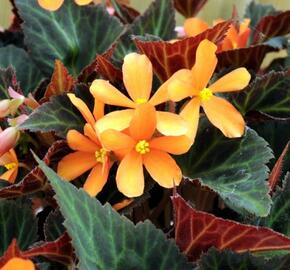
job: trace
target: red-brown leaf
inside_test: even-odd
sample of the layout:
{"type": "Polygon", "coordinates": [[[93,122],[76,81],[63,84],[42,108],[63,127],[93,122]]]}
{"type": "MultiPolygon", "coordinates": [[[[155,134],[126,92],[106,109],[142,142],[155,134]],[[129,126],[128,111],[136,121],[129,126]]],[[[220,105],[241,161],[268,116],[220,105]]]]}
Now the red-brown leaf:
{"type": "Polygon", "coordinates": [[[273,37],[286,35],[286,34],[290,33],[290,10],[289,10],[274,16],[267,16],[262,18],[257,25],[255,31],[254,39],[254,43],[259,43],[263,42],[268,39],[273,37]]]}
{"type": "Polygon", "coordinates": [[[162,41],[145,42],[137,39],[134,40],[136,45],[141,52],[145,54],[149,58],[153,65],[154,71],[155,73],[161,81],[165,81],[173,75],[177,70],[184,68],[190,68],[194,65],[195,59],[196,50],[199,44],[203,39],[207,39],[217,44],[218,44],[223,40],[228,29],[232,21],[225,21],[213,27],[194,37],[190,37],[173,43],[162,41]]]}
{"type": "Polygon", "coordinates": [[[253,252],[275,250],[290,250],[290,238],[287,237],[270,229],[262,227],[258,227],[250,225],[246,225],[236,222],[219,218],[205,212],[198,211],[194,209],[188,204],[178,195],[172,197],[175,213],[175,237],[177,244],[182,251],[188,256],[189,260],[193,261],[199,258],[202,252],[206,252],[209,248],[213,246],[221,250],[226,249],[230,249],[236,252],[244,252],[249,251],[253,252]]]}
{"type": "Polygon", "coordinates": [[[282,171],[284,158],[288,151],[290,143],[290,140],[286,145],[280,156],[274,166],[269,176],[268,184],[269,186],[270,192],[272,193],[275,187],[279,181],[282,171]]]}
{"type": "MultiPolygon", "coordinates": [[[[22,196],[25,194],[27,194],[35,192],[41,189],[45,183],[46,179],[43,172],[37,167],[35,167],[32,171],[25,176],[21,181],[16,184],[11,185],[0,189],[0,198],[13,198],[22,196]]],[[[64,147],[67,145],[65,141],[56,141],[48,150],[48,151],[43,159],[46,165],[49,165],[52,157],[61,151],[63,151],[64,147]]]]}
{"type": "Polygon", "coordinates": [[[245,67],[253,70],[258,71],[262,63],[265,56],[268,52],[275,51],[276,49],[270,46],[260,44],[262,45],[254,45],[247,48],[243,48],[225,51],[223,51],[217,54],[218,60],[218,69],[226,68],[230,68],[245,67]]]}
{"type": "Polygon", "coordinates": [[[187,18],[195,16],[202,8],[207,2],[207,0],[174,0],[174,4],[177,11],[187,18]]]}
{"type": "Polygon", "coordinates": [[[17,244],[17,240],[15,239],[14,238],[3,255],[0,259],[0,269],[11,259],[15,257],[23,258],[20,251],[18,246],[17,244]]]}
{"type": "Polygon", "coordinates": [[[51,96],[58,95],[62,94],[71,90],[74,84],[74,78],[70,75],[68,71],[64,65],[60,60],[55,60],[55,65],[53,74],[50,82],[45,92],[44,97],[46,98],[50,98],[51,96]]]}

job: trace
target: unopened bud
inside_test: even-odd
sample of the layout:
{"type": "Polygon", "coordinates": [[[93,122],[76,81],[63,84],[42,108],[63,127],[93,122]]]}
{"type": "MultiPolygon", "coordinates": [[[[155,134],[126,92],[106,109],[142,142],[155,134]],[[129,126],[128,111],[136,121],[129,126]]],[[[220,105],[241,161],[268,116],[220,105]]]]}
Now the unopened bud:
{"type": "Polygon", "coordinates": [[[0,157],[11,149],[15,146],[20,136],[20,134],[19,130],[15,127],[9,127],[0,133],[0,157]]]}
{"type": "Polygon", "coordinates": [[[6,100],[1,100],[0,103],[0,118],[3,118],[7,116],[8,114],[9,116],[9,110],[10,100],[8,99],[4,99],[6,100]]]}

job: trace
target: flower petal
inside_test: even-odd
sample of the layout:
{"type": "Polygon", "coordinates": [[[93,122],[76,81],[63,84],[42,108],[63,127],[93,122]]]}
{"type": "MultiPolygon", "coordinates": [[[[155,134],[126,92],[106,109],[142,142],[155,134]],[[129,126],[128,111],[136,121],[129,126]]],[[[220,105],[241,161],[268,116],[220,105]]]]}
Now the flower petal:
{"type": "Polygon", "coordinates": [[[162,134],[168,136],[178,136],[186,134],[188,130],[187,122],[179,115],[169,112],[157,111],[157,130],[162,134]]]}
{"type": "Polygon", "coordinates": [[[95,166],[97,162],[94,154],[77,151],[77,152],[72,153],[65,156],[58,164],[57,170],[57,174],[66,180],[70,181],[76,178],[95,166]]]}
{"type": "Polygon", "coordinates": [[[18,169],[16,168],[8,170],[7,171],[3,173],[0,177],[0,180],[9,181],[7,182],[14,183],[15,179],[16,178],[18,169]]]}
{"type": "Polygon", "coordinates": [[[15,161],[12,156],[11,154],[11,150],[8,152],[7,152],[0,157],[0,166],[3,166],[9,163],[15,162],[15,161]]]}
{"type": "Polygon", "coordinates": [[[151,138],[156,129],[156,111],[154,106],[148,103],[147,103],[139,105],[135,110],[129,127],[129,131],[132,137],[133,138],[138,141],[139,140],[147,140],[151,138]]]}
{"type": "Polygon", "coordinates": [[[104,131],[108,129],[114,129],[120,131],[121,131],[129,127],[131,121],[134,113],[134,110],[130,109],[125,110],[115,111],[107,114],[99,120],[96,123],[95,128],[98,133],[102,133],[104,131]]]}
{"type": "Polygon", "coordinates": [[[89,123],[85,124],[84,129],[84,135],[86,136],[97,145],[100,146],[101,146],[101,145],[97,136],[96,132],[93,127],[89,124],[87,124],[89,123]]]}
{"type": "Polygon", "coordinates": [[[180,116],[187,122],[188,130],[186,134],[186,135],[192,142],[193,143],[195,139],[197,131],[199,119],[200,111],[200,99],[198,98],[193,98],[186,104],[180,113],[180,116]]]}
{"type": "Polygon", "coordinates": [[[143,194],[144,188],[144,179],[142,159],[141,155],[134,150],[127,154],[123,160],[121,161],[117,171],[116,179],[117,185],[118,190],[128,197],[137,197],[143,194]]]}
{"type": "Polygon", "coordinates": [[[70,148],[74,150],[79,151],[91,153],[95,153],[99,148],[99,146],[82,134],[76,130],[69,130],[67,134],[67,141],[70,148]]]}
{"type": "Polygon", "coordinates": [[[162,151],[155,150],[151,150],[150,152],[144,155],[143,162],[146,169],[154,180],[161,186],[167,188],[173,188],[174,186],[178,186],[182,178],[182,174],[180,169],[173,158],[167,153],[162,151]]]}
{"type": "Polygon", "coordinates": [[[226,100],[220,97],[212,96],[210,100],[202,103],[202,106],[208,118],[212,124],[222,131],[225,136],[231,138],[241,137],[244,133],[245,127],[245,123],[243,118],[233,105],[232,105],[226,100]]]}
{"type": "Polygon", "coordinates": [[[136,142],[129,136],[121,132],[112,129],[108,129],[100,134],[100,137],[102,144],[106,150],[113,151],[118,151],[123,150],[128,153],[135,146],[136,142]]]}
{"type": "Polygon", "coordinates": [[[84,185],[84,189],[90,196],[95,197],[103,188],[107,181],[108,176],[109,172],[109,165],[107,162],[103,170],[103,165],[102,163],[98,163],[91,171],[84,185]]]}
{"type": "Polygon", "coordinates": [[[35,269],[34,265],[32,261],[28,259],[24,259],[15,257],[11,259],[0,269],[3,270],[24,270],[22,269],[29,270],[35,270],[35,269]]]}
{"type": "Polygon", "coordinates": [[[192,37],[197,35],[203,32],[209,28],[209,25],[204,21],[200,19],[196,18],[188,18],[190,19],[186,19],[184,23],[184,30],[186,34],[186,36],[192,36],[192,37]]]}
{"type": "Polygon", "coordinates": [[[251,76],[249,72],[248,72],[246,68],[239,68],[230,72],[219,79],[216,82],[209,86],[210,89],[214,92],[223,92],[238,91],[244,88],[248,85],[251,78],[251,76]]]}
{"type": "Polygon", "coordinates": [[[75,0],[75,3],[79,5],[86,5],[92,2],[92,0],[75,0]]]}
{"type": "Polygon", "coordinates": [[[117,89],[107,81],[99,79],[95,80],[94,80],[90,88],[90,91],[95,98],[101,101],[106,104],[125,107],[133,108],[136,106],[135,103],[123,94],[117,89]]]}
{"type": "Polygon", "coordinates": [[[50,11],[54,11],[60,8],[62,5],[64,1],[65,0],[38,0],[38,4],[43,8],[50,11]]]}
{"type": "Polygon", "coordinates": [[[98,120],[104,116],[104,108],[105,104],[103,102],[96,99],[94,101],[94,108],[93,112],[95,120],[98,120]]]}
{"type": "Polygon", "coordinates": [[[69,93],[67,95],[72,103],[80,112],[86,121],[88,123],[94,126],[95,122],[94,116],[92,114],[87,106],[82,99],[76,97],[75,94],[69,93]]]}
{"type": "Polygon", "coordinates": [[[152,66],[151,62],[146,55],[142,55],[135,53],[131,53],[126,55],[124,59],[124,63],[122,67],[124,84],[131,98],[137,103],[139,98],[148,101],[151,92],[153,75],[152,66]]]}
{"type": "Polygon", "coordinates": [[[150,145],[150,149],[153,149],[162,151],[176,155],[179,155],[187,152],[190,148],[192,144],[192,141],[186,136],[164,136],[152,139],[149,143],[150,145]]]}
{"type": "Polygon", "coordinates": [[[201,90],[206,87],[214,71],[217,64],[217,58],[215,53],[217,49],[217,46],[213,43],[208,40],[204,39],[199,45],[196,52],[196,58],[195,63],[192,69],[193,75],[194,85],[194,89],[199,90],[201,90]]]}
{"type": "Polygon", "coordinates": [[[178,71],[172,76],[168,85],[168,95],[171,100],[175,101],[179,101],[189,96],[196,95],[198,95],[199,91],[199,88],[198,90],[194,89],[193,76],[192,71],[187,69],[183,69],[178,71]]]}

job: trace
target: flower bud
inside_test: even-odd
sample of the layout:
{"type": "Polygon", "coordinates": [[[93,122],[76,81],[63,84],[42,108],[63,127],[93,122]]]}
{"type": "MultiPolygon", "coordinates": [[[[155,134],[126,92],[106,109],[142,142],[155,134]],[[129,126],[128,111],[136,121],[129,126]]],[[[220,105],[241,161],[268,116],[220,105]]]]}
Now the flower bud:
{"type": "Polygon", "coordinates": [[[0,157],[14,147],[19,139],[20,133],[18,129],[14,127],[9,127],[0,133],[0,157]]]}
{"type": "Polygon", "coordinates": [[[0,103],[0,118],[2,118],[6,117],[9,113],[10,109],[9,111],[10,100],[8,99],[3,99],[5,100],[1,100],[0,103]]]}

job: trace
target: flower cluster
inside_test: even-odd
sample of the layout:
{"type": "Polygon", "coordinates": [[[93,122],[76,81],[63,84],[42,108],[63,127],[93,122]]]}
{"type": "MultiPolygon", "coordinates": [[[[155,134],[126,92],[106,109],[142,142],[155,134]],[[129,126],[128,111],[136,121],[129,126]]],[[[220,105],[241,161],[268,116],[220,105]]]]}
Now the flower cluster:
{"type": "Polygon", "coordinates": [[[245,123],[242,116],[229,102],[218,95],[224,92],[238,91],[247,86],[251,78],[249,72],[244,68],[238,68],[225,75],[214,82],[209,83],[217,64],[216,45],[207,40],[203,40],[198,46],[195,64],[191,69],[183,69],[176,72],[173,76],[163,83],[155,93],[151,94],[153,75],[152,64],[146,56],[135,53],[130,53],[125,57],[122,69],[123,73],[123,82],[128,93],[128,97],[107,81],[98,79],[93,82],[90,89],[95,101],[94,110],[92,114],[87,105],[73,94],[68,94],[71,101],[83,116],[86,121],[82,134],[75,130],[70,130],[67,135],[67,143],[74,152],[66,156],[59,162],[57,171],[60,176],[69,181],[75,179],[87,171],[91,170],[83,187],[93,197],[101,191],[107,180],[110,168],[114,162],[118,163],[116,178],[118,190],[128,197],[136,197],[142,195],[144,188],[144,179],[143,166],[152,178],[161,186],[167,188],[178,186],[182,178],[182,172],[171,155],[178,155],[186,153],[194,142],[197,131],[201,107],[211,123],[219,129],[226,137],[233,138],[242,136],[245,128],[245,123]],[[159,109],[167,106],[155,106],[168,102],[177,102],[189,97],[179,113],[171,112],[159,109]],[[111,105],[125,108],[104,115],[104,105],[111,105]]]}

